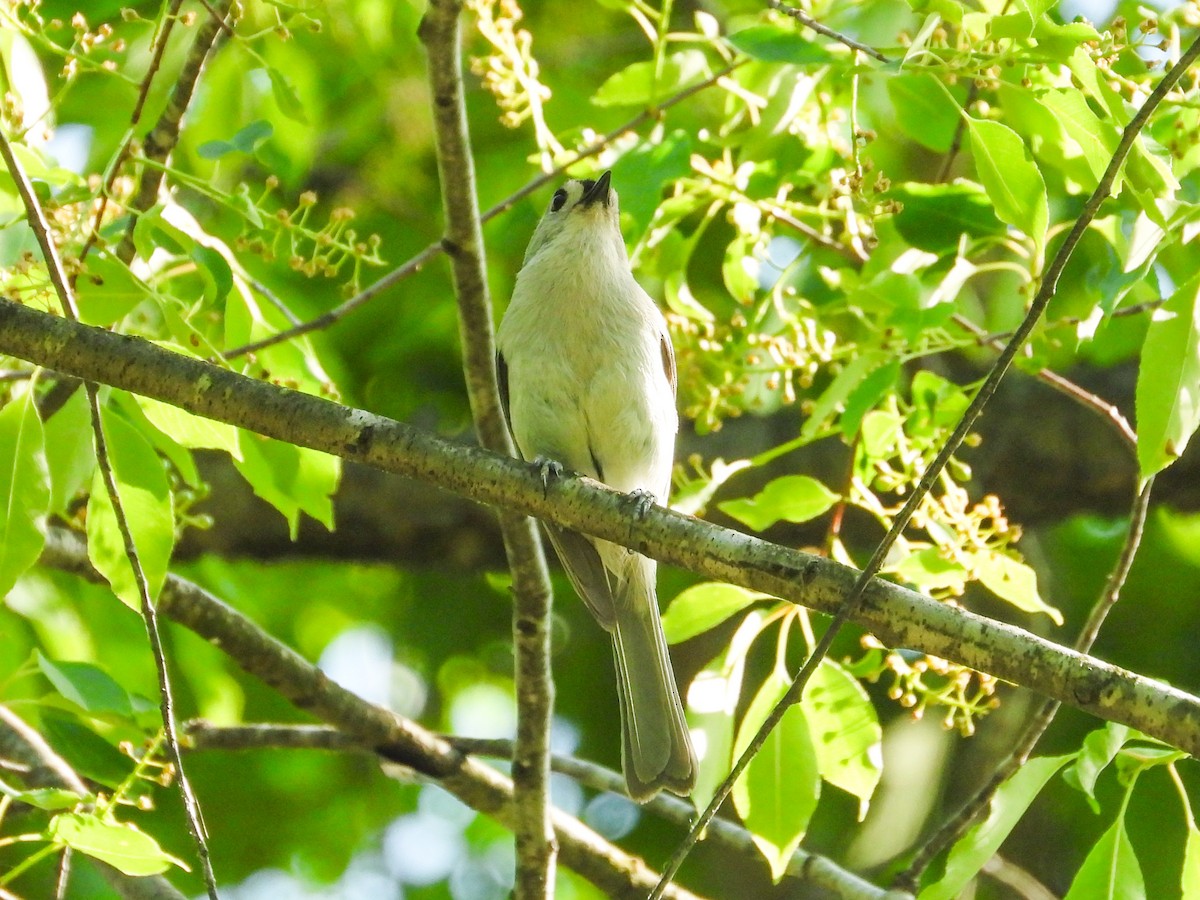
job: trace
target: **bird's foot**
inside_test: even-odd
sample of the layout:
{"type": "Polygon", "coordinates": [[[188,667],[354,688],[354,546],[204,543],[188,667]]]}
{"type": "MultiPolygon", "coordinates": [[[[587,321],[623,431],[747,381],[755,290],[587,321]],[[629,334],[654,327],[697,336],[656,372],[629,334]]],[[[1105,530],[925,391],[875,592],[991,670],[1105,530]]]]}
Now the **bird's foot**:
{"type": "Polygon", "coordinates": [[[627,501],[630,505],[637,519],[644,520],[650,511],[657,503],[657,498],[652,492],[642,489],[635,489],[627,494],[627,501]]]}
{"type": "Polygon", "coordinates": [[[564,472],[564,468],[562,464],[548,457],[538,455],[533,461],[533,465],[537,468],[542,483],[544,495],[548,493],[550,482],[561,478],[564,472]]]}

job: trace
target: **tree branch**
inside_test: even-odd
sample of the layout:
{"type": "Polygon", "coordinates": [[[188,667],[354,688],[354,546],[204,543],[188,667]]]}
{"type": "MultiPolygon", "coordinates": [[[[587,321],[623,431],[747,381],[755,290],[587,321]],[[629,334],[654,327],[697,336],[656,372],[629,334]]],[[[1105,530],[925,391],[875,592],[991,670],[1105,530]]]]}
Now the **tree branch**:
{"type": "MultiPolygon", "coordinates": [[[[516,825],[512,782],[492,767],[459,752],[449,742],[414,722],[364,700],[334,682],[289,647],[265,634],[257,625],[203,589],[176,576],[169,576],[160,595],[159,612],[215,644],[244,670],[269,685],[297,707],[359,740],[364,745],[380,749],[388,758],[432,780],[472,808],[513,829],[516,825]]],[[[641,900],[658,879],[642,860],[609,843],[573,817],[554,810],[551,819],[564,863],[597,886],[609,897],[641,900]]],[[[83,540],[63,528],[49,528],[41,563],[95,581],[103,579],[90,564],[83,540]]],[[[699,900],[695,894],[674,886],[668,896],[682,900],[699,900]]]]}
{"type": "MultiPolygon", "coordinates": [[[[511,457],[516,455],[503,414],[496,377],[494,336],[475,177],[463,91],[459,0],[431,0],[418,32],[428,54],[436,150],[446,221],[444,245],[450,258],[458,306],[465,379],[480,445],[511,457]]],[[[550,662],[550,626],[552,594],[547,567],[536,525],[529,517],[501,509],[498,516],[512,579],[517,731],[512,757],[514,828],[517,859],[514,894],[520,900],[554,897],[556,847],[550,820],[550,729],[553,710],[553,685],[550,662]]]]}
{"type": "MultiPolygon", "coordinates": [[[[101,474],[137,590],[143,619],[158,679],[160,710],[169,756],[177,770],[178,786],[208,895],[214,900],[219,900],[200,807],[182,762],[174,722],[172,685],[159,631],[156,611],[149,586],[128,521],[113,470],[103,423],[97,385],[93,380],[85,380],[84,385],[88,400],[98,468],[101,474]]],[[[43,209],[25,172],[16,158],[6,136],[0,130],[0,152],[21,196],[29,224],[41,249],[50,278],[69,321],[78,324],[78,305],[66,275],[43,209]]]]}
{"type": "MultiPolygon", "coordinates": [[[[198,720],[185,723],[186,747],[196,751],[222,750],[299,749],[338,752],[377,752],[346,733],[331,727],[263,723],[245,726],[218,726],[198,720]]],[[[794,851],[786,873],[843,900],[903,900],[911,895],[880,888],[841,867],[830,859],[801,849],[794,851]]],[[[551,768],[594,790],[627,796],[627,789],[622,773],[576,757],[554,754],[551,758],[551,768]]],[[[706,846],[714,846],[743,857],[761,860],[761,855],[749,831],[734,821],[718,817],[710,825],[706,846]]],[[[695,812],[690,801],[662,792],[640,807],[645,811],[683,827],[688,825],[695,812]]],[[[507,759],[513,755],[513,741],[504,739],[477,739],[443,735],[459,752],[507,759]]]]}
{"type": "MultiPolygon", "coordinates": [[[[854,569],[655,506],[641,519],[628,516],[627,496],[586,478],[565,476],[544,487],[536,467],[474,447],[453,443],[396,421],[248,377],[161,348],[147,340],[81,325],[0,299],[0,352],[167,402],[199,415],[429,483],[488,505],[505,507],[615,543],[715,580],[736,584],[828,613],[838,610],[858,574],[854,569]]],[[[941,603],[906,588],[877,579],[872,581],[852,619],[893,646],[917,648],[1028,688],[1105,719],[1121,722],[1193,754],[1200,755],[1200,699],[1183,691],[1060,646],[1017,627],[941,603]]]]}

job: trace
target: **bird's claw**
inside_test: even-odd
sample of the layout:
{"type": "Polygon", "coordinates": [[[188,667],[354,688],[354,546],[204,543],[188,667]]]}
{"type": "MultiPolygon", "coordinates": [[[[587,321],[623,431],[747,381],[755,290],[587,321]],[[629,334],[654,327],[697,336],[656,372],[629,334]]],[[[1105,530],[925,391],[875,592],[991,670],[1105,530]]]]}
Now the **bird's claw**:
{"type": "Polygon", "coordinates": [[[564,468],[561,463],[551,458],[539,455],[533,461],[533,465],[537,468],[543,487],[544,494],[548,492],[549,486],[551,481],[556,480],[562,476],[564,472],[564,468]]]}
{"type": "Polygon", "coordinates": [[[657,497],[651,492],[644,489],[636,489],[628,493],[627,497],[636,517],[640,520],[644,520],[650,511],[657,504],[657,497]]]}

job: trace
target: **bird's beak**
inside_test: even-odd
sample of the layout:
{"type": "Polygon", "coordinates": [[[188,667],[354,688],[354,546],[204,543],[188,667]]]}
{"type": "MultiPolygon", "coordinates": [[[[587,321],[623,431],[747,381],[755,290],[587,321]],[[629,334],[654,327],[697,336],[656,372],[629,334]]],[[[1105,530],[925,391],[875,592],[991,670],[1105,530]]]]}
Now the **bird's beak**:
{"type": "Polygon", "coordinates": [[[593,185],[582,197],[582,205],[589,206],[597,202],[607,206],[610,190],[611,170],[604,172],[596,181],[593,185]]]}

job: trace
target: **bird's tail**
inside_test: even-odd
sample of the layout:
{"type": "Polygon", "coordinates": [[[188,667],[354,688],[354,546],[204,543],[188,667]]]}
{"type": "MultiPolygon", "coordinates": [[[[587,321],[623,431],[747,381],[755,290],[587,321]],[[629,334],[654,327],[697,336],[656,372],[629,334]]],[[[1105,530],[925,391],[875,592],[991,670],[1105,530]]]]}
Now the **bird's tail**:
{"type": "Polygon", "coordinates": [[[664,788],[682,796],[689,796],[695,784],[697,763],[674,678],[660,621],[655,591],[656,563],[652,560],[631,553],[626,574],[615,597],[614,625],[612,633],[623,732],[622,763],[630,796],[642,803],[664,788]]]}

